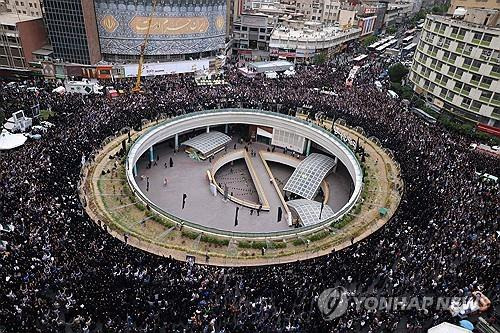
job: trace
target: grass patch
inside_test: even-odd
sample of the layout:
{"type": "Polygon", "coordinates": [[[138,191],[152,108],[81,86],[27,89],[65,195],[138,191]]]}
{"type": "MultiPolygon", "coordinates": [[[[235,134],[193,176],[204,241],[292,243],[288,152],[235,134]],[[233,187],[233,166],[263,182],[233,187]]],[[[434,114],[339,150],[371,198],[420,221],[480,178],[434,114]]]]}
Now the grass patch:
{"type": "MultiPolygon", "coordinates": [[[[200,239],[200,241],[207,243],[224,246],[226,246],[230,243],[228,239],[223,239],[211,236],[203,235],[202,235],[200,239]]],[[[194,240],[198,238],[200,234],[198,233],[186,230],[183,230],[181,233],[182,236],[189,239],[194,240]]]]}
{"type": "Polygon", "coordinates": [[[268,248],[268,243],[264,241],[241,241],[239,242],[238,243],[238,247],[245,249],[263,249],[261,248],[281,249],[286,248],[286,243],[276,241],[270,242],[270,246],[268,248]]]}
{"type": "Polygon", "coordinates": [[[305,244],[307,241],[308,240],[311,242],[313,242],[321,240],[329,236],[330,234],[330,232],[325,230],[318,232],[303,238],[304,239],[296,239],[292,242],[294,246],[299,246],[305,244]]]}
{"type": "Polygon", "coordinates": [[[41,110],[40,113],[40,118],[45,121],[55,116],[57,114],[54,111],[50,110],[41,110]]]}

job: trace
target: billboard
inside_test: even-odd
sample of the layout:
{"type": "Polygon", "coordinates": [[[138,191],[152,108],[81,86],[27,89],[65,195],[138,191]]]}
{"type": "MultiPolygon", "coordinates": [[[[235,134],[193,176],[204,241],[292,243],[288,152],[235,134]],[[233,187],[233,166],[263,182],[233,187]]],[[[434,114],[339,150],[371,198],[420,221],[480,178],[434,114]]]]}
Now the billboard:
{"type": "Polygon", "coordinates": [[[347,29],[351,28],[353,25],[355,20],[355,16],[356,12],[354,11],[344,10],[340,10],[339,19],[339,24],[341,28],[347,29]]]}
{"type": "Polygon", "coordinates": [[[374,27],[377,16],[370,16],[372,17],[360,18],[358,22],[358,27],[362,29],[361,36],[365,36],[365,35],[373,33],[374,29],[374,27]]]}
{"type": "MultiPolygon", "coordinates": [[[[157,63],[145,63],[143,66],[143,76],[150,76],[185,73],[201,71],[204,72],[211,70],[215,65],[215,59],[205,58],[205,59],[171,62],[157,63]]],[[[116,68],[120,68],[121,75],[116,75],[115,77],[137,77],[138,64],[117,65],[116,68]]]]}
{"type": "Polygon", "coordinates": [[[153,15],[151,0],[139,2],[132,0],[125,0],[118,2],[111,0],[95,0],[95,6],[101,53],[108,54],[139,55],[140,49],[148,30],[150,15],[151,19],[150,37],[146,51],[147,55],[185,54],[205,52],[224,48],[225,44],[226,12],[226,2],[222,0],[210,0],[197,3],[184,1],[158,2],[153,15]]]}

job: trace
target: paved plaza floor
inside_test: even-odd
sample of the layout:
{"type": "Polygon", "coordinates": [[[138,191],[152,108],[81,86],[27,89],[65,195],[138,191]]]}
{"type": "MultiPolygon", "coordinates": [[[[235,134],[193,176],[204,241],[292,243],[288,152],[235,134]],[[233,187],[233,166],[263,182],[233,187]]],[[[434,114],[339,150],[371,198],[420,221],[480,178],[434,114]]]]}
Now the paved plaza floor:
{"type": "MultiPolygon", "coordinates": [[[[269,212],[260,212],[259,217],[254,209],[252,215],[250,209],[229,201],[224,201],[222,195],[213,196],[209,188],[209,183],[206,171],[211,168],[211,162],[194,160],[182,150],[175,153],[168,144],[163,143],[155,146],[155,154],[160,155],[157,164],[148,169],[147,153],[137,162],[138,172],[136,180],[140,188],[149,199],[164,210],[180,218],[202,225],[227,231],[248,232],[263,232],[282,231],[290,229],[284,215],[281,221],[277,223],[277,211],[281,204],[279,197],[269,180],[269,177],[258,154],[251,159],[271,208],[269,212]],[[234,226],[236,207],[239,207],[238,226],[234,226]],[[182,210],[182,196],[184,192],[187,196],[185,208],[182,210]],[[173,167],[169,166],[170,157],[173,161],[173,167]],[[167,177],[167,185],[163,184],[167,177]],[[149,178],[149,188],[147,184],[149,178]]],[[[231,173],[227,166],[222,168],[216,175],[216,179],[225,181],[234,194],[250,201],[258,200],[254,185],[245,164],[242,160],[236,162],[231,173]]],[[[330,185],[330,195],[328,203],[334,211],[339,210],[348,200],[350,185],[350,180],[346,169],[342,166],[334,173],[328,176],[327,180],[330,185]]],[[[270,167],[281,189],[294,170],[287,166],[271,163],[270,167]]],[[[266,150],[269,146],[259,143],[253,143],[248,148],[255,151],[266,150]]],[[[228,153],[233,149],[235,143],[240,150],[245,146],[234,141],[228,144],[228,153]]],[[[226,153],[223,151],[215,155],[215,159],[219,158],[226,153]]]]}

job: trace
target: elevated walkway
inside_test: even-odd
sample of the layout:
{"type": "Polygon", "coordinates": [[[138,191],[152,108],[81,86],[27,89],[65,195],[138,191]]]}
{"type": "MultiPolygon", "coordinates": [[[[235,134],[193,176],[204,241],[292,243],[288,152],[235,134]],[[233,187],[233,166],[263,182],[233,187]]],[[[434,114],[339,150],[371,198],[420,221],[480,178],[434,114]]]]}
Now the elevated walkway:
{"type": "Polygon", "coordinates": [[[259,201],[262,205],[227,194],[228,199],[240,205],[253,209],[259,209],[266,211],[270,211],[270,206],[267,197],[251,159],[245,149],[238,149],[226,154],[215,161],[211,169],[212,170],[207,170],[209,181],[216,186],[218,192],[224,195],[224,189],[215,181],[215,175],[220,168],[227,164],[240,159],[244,159],[257,192],[259,201]]]}

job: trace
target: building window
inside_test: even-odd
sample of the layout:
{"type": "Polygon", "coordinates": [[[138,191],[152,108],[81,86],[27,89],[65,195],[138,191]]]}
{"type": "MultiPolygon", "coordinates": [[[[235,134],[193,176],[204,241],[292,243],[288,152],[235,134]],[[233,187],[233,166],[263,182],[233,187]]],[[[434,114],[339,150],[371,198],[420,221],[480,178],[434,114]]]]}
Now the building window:
{"type": "Polygon", "coordinates": [[[473,101],[471,107],[471,108],[476,109],[480,109],[482,104],[481,103],[477,101],[473,101]]]}
{"type": "Polygon", "coordinates": [[[496,75],[500,75],[500,66],[498,65],[493,65],[492,68],[492,74],[496,75]]]}
{"type": "Polygon", "coordinates": [[[488,34],[485,33],[483,38],[483,42],[489,43],[487,44],[490,45],[488,44],[492,41],[493,35],[489,34],[488,34]]]}
{"type": "Polygon", "coordinates": [[[492,51],[488,49],[481,49],[481,53],[480,58],[484,60],[488,60],[490,58],[492,51]]]}
{"type": "Polygon", "coordinates": [[[492,94],[492,92],[491,91],[487,91],[481,90],[481,96],[480,98],[489,100],[491,98],[492,94]]]}
{"type": "Polygon", "coordinates": [[[467,108],[469,107],[472,100],[470,98],[464,97],[461,104],[462,106],[467,108]]]}
{"type": "Polygon", "coordinates": [[[490,86],[493,81],[492,79],[486,76],[484,76],[481,82],[481,85],[485,87],[490,87],[490,86]]]}
{"type": "Polygon", "coordinates": [[[467,93],[467,96],[470,92],[472,87],[470,85],[466,84],[464,84],[463,88],[461,89],[467,93]]]}
{"type": "Polygon", "coordinates": [[[475,82],[476,84],[480,82],[481,78],[481,75],[475,74],[473,74],[471,80],[471,82],[475,82]]]}

